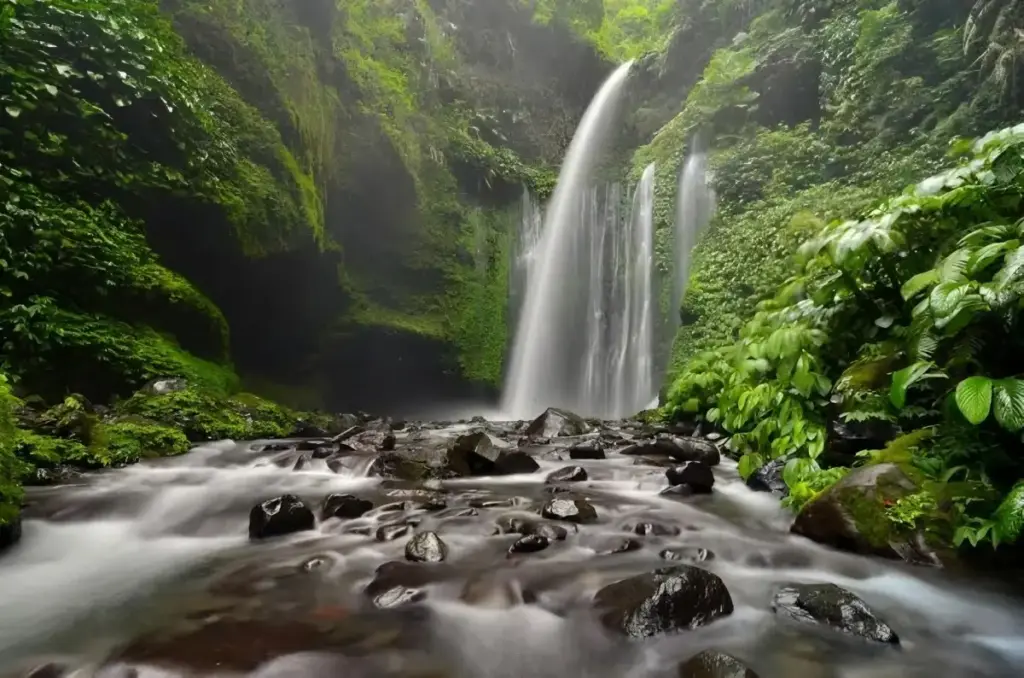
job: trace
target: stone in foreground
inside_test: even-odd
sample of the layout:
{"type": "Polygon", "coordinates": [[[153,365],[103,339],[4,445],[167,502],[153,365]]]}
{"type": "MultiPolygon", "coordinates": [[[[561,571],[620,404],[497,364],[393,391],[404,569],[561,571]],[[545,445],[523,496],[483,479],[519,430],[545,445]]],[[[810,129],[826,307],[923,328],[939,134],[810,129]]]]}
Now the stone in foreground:
{"type": "Polygon", "coordinates": [[[249,538],[255,540],[269,538],[314,529],[315,519],[311,510],[297,497],[293,495],[285,495],[266,501],[252,508],[250,512],[249,523],[249,538]]]}
{"type": "Polygon", "coordinates": [[[406,545],[405,554],[406,559],[413,562],[436,563],[444,561],[448,555],[448,546],[439,536],[436,532],[423,532],[414,536],[406,545]]]}
{"type": "Polygon", "coordinates": [[[758,675],[734,657],[714,650],[710,650],[701,653],[680,664],[678,674],[679,678],[758,678],[758,675]]]}
{"type": "Polygon", "coordinates": [[[596,510],[590,503],[583,499],[552,499],[545,504],[542,510],[542,516],[547,519],[560,520],[582,524],[596,523],[598,518],[596,510]]]}
{"type": "Polygon", "coordinates": [[[692,488],[694,492],[704,494],[711,493],[715,481],[713,473],[709,467],[700,462],[692,461],[667,470],[666,476],[671,486],[677,486],[684,485],[692,488]]]}
{"type": "Polygon", "coordinates": [[[723,581],[715,574],[696,567],[684,565],[658,570],[626,579],[606,586],[597,593],[594,606],[600,611],[602,621],[607,627],[634,638],[651,637],[665,633],[698,628],[732,613],[734,608],[731,597],[723,581]]]}
{"type": "Polygon", "coordinates": [[[871,611],[863,600],[852,593],[833,584],[811,584],[805,585],[793,584],[780,589],[773,600],[772,607],[777,614],[783,614],[797,622],[826,625],[836,630],[877,642],[895,644],[900,643],[897,634],[871,611]]]}
{"type": "Polygon", "coordinates": [[[585,434],[589,427],[581,417],[568,411],[556,408],[549,408],[529,425],[525,432],[526,436],[533,438],[545,438],[577,436],[585,434]]]}

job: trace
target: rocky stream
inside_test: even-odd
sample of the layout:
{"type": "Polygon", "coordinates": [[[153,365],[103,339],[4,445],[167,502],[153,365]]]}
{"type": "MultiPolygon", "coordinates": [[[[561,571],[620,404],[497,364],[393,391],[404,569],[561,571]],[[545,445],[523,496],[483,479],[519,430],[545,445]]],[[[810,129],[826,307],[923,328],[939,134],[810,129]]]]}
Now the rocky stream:
{"type": "Polygon", "coordinates": [[[60,486],[31,489],[21,543],[0,559],[0,677],[101,676],[105,678],[192,676],[391,676],[429,678],[567,677],[808,678],[1017,677],[1024,662],[1024,605],[999,584],[945,570],[835,551],[790,532],[794,516],[781,505],[770,478],[750,488],[712,440],[633,422],[588,422],[552,409],[533,422],[398,423],[365,420],[335,438],[211,443],[178,457],[72,478],[60,486]]]}

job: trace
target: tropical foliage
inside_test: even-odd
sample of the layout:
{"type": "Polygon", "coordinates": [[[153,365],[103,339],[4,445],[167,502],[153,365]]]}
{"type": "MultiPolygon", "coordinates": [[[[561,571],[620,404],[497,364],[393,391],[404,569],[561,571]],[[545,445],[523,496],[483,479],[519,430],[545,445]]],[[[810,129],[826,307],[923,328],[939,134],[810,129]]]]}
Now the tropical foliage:
{"type": "Polygon", "coordinates": [[[862,454],[856,464],[899,462],[921,482],[924,494],[895,508],[898,520],[932,522],[932,529],[948,529],[956,542],[988,540],[995,544],[1018,539],[1024,519],[1021,503],[1020,429],[1024,428],[1024,367],[1019,327],[1024,286],[1024,223],[1019,216],[1024,194],[1024,125],[998,131],[953,149],[967,155],[957,166],[923,181],[854,220],[837,220],[824,226],[799,249],[797,272],[760,306],[734,342],[688,362],[671,389],[669,416],[696,415],[727,430],[745,477],[769,460],[785,459],[790,504],[798,507],[837,479],[844,471],[821,464],[833,422],[883,421],[904,432],[884,449],[862,454]]]}

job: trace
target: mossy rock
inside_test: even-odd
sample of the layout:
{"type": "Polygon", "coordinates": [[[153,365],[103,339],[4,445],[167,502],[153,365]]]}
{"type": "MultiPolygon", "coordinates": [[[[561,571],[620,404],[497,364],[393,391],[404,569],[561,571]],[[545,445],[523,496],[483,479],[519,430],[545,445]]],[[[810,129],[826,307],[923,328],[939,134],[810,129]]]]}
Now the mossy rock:
{"type": "Polygon", "coordinates": [[[896,464],[885,463],[855,469],[834,485],[804,506],[791,528],[792,532],[837,549],[865,555],[904,560],[911,563],[937,565],[946,564],[949,558],[938,545],[929,544],[921,532],[894,523],[889,519],[886,509],[901,499],[919,491],[918,485],[896,464]]]}

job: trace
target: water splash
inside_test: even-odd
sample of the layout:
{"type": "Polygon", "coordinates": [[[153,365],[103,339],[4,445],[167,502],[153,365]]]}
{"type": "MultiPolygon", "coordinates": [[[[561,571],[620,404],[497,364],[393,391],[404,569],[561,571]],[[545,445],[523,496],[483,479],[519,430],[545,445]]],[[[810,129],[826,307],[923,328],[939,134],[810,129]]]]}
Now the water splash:
{"type": "Polygon", "coordinates": [[[582,231],[593,232],[593,224],[584,221],[587,203],[592,204],[594,167],[611,129],[632,62],[621,65],[604,83],[585,114],[571,144],[546,216],[544,228],[536,248],[537,256],[531,266],[524,303],[516,329],[502,409],[513,416],[529,418],[552,404],[569,408],[584,414],[607,414],[599,411],[603,395],[580,392],[579,365],[585,347],[580,345],[579,304],[585,293],[580,287],[591,282],[590,260],[579,256],[584,240],[597,247],[582,231]]]}

